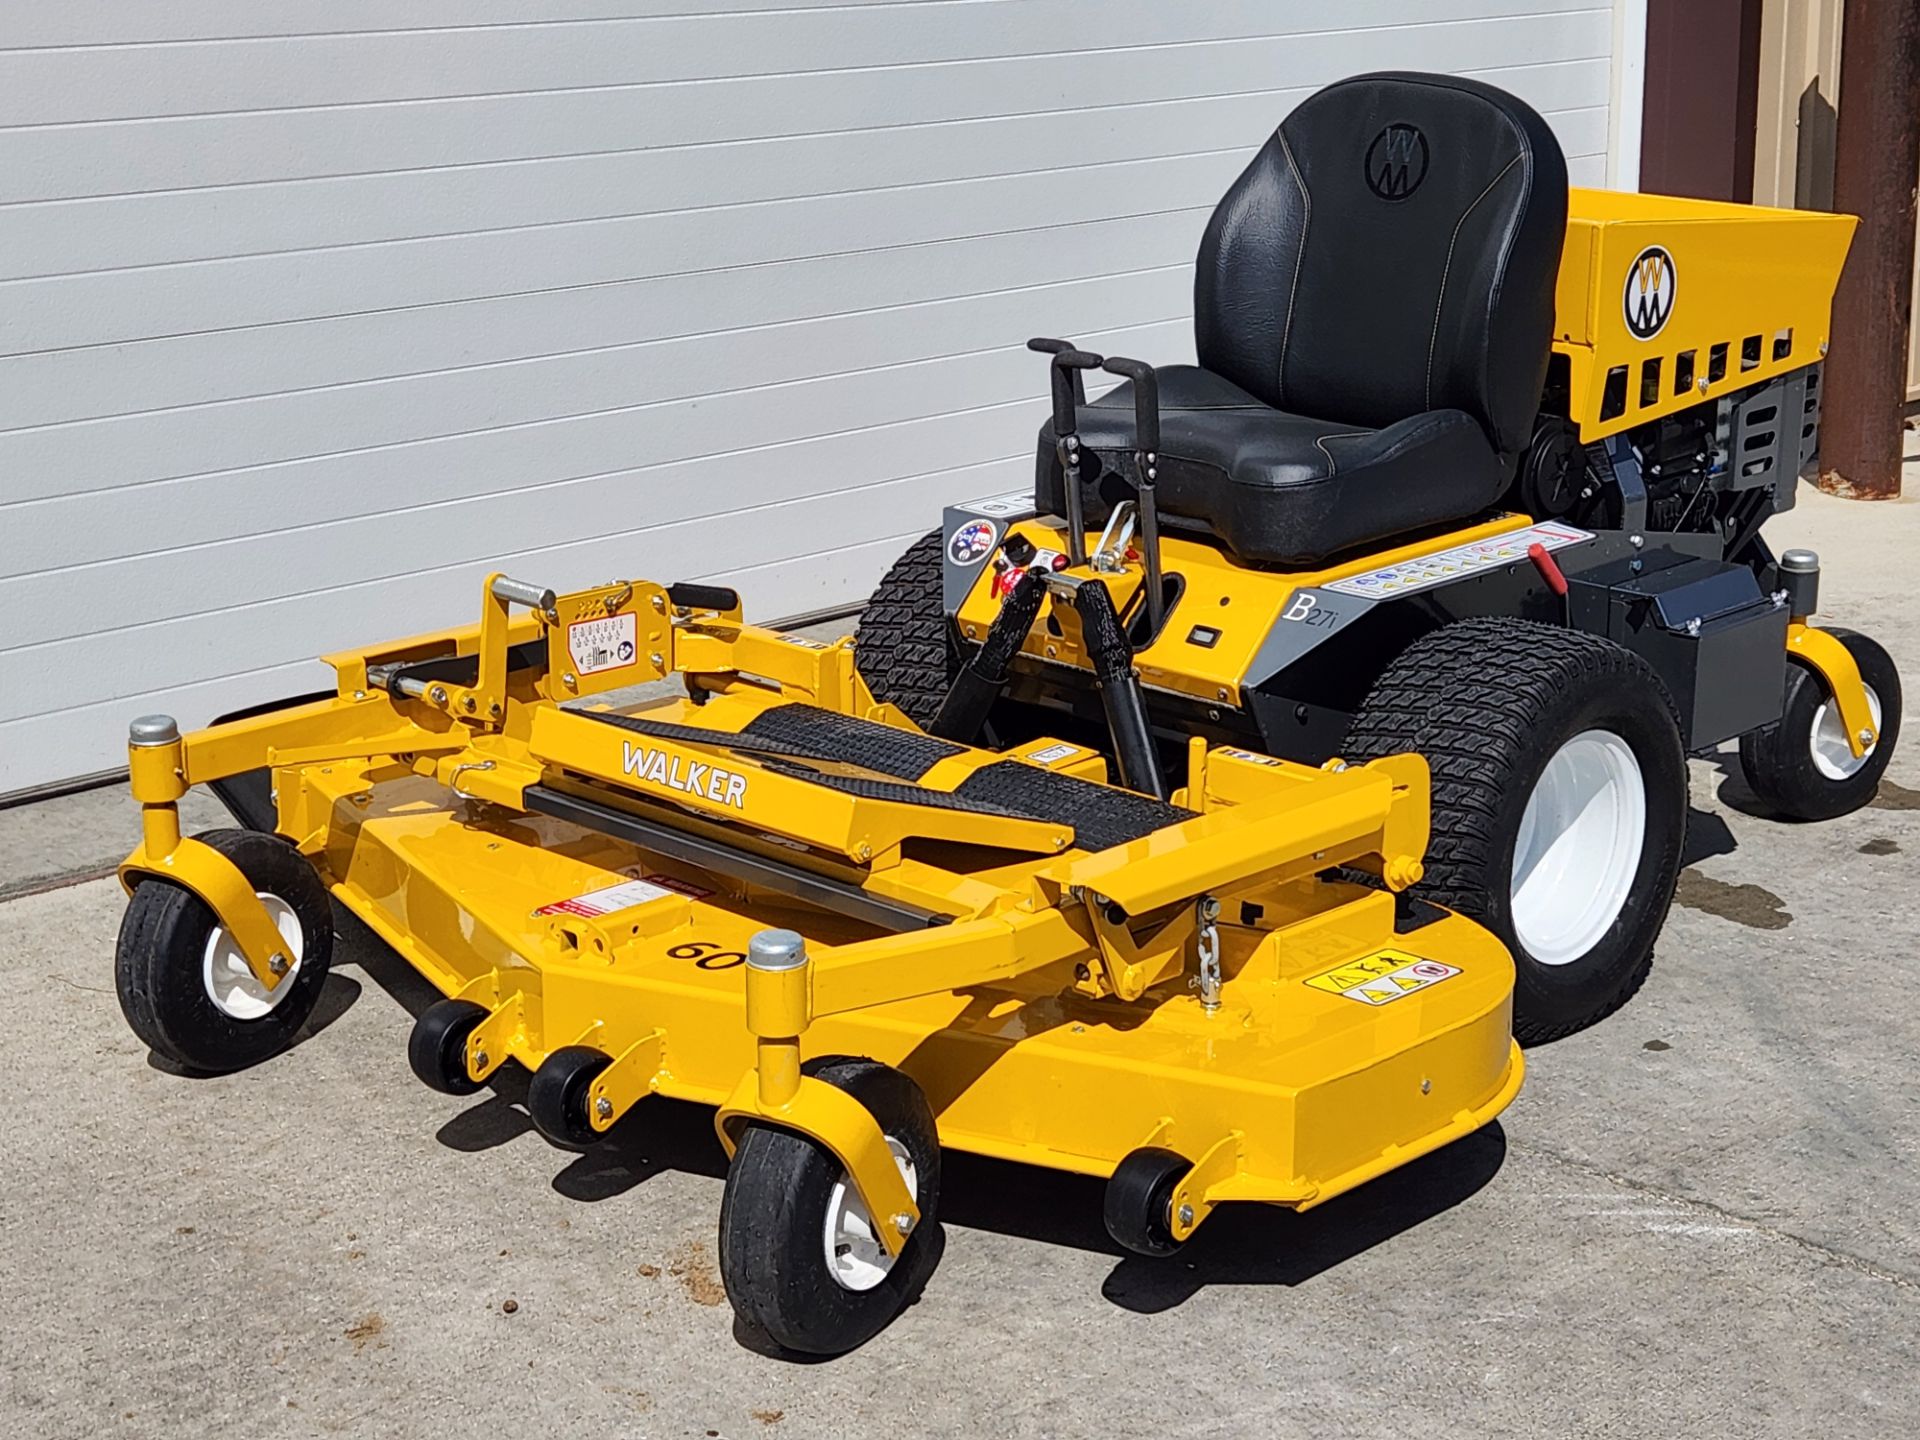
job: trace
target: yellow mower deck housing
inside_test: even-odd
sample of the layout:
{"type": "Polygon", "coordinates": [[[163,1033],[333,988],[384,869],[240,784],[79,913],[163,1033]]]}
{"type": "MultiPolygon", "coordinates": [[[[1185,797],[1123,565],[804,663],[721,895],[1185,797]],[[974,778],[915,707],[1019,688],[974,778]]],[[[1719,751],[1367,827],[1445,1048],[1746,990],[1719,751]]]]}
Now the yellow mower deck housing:
{"type": "MultiPolygon", "coordinates": [[[[876,1215],[914,1214],[866,1112],[797,1067],[809,1055],[862,1054],[900,1067],[927,1093],[945,1144],[996,1157],[1101,1176],[1144,1145],[1173,1147],[1196,1162],[1181,1191],[1180,1239],[1227,1199],[1310,1206],[1479,1127],[1511,1101],[1523,1072],[1510,1032],[1512,961],[1478,925],[1427,905],[1395,918],[1427,840],[1426,763],[1408,755],[1350,768],[1310,768],[1196,740],[1170,822],[1095,849],[1086,838],[1102,815],[1125,830],[1153,800],[1109,787],[1097,752],[1045,739],[1003,755],[929,739],[865,692],[846,640],[826,647],[670,603],[663,588],[636,581],[558,597],[492,579],[482,625],[335,656],[336,695],[136,749],[132,784],[146,812],[145,841],[122,868],[129,886],[158,874],[198,892],[238,940],[272,933],[228,860],[178,833],[176,802],[185,787],[261,770],[271,776],[275,827],[307,856],[335,895],[443,992],[489,1011],[467,1048],[475,1081],[512,1058],[532,1070],[560,1046],[591,1045],[614,1058],[592,1089],[594,1127],[603,1130],[653,1092],[714,1105],[727,1143],[751,1120],[800,1129],[840,1156],[876,1215]],[[772,927],[804,935],[808,962],[781,976],[744,963],[752,935],[772,927]],[[632,664],[588,672],[573,645],[598,624],[640,640],[632,664]],[[1193,988],[1204,901],[1218,905],[1221,983],[1212,1005],[1193,988]],[[600,697],[612,684],[679,674],[688,695],[619,705],[600,697]],[[969,803],[969,779],[986,773],[1000,795],[1046,785],[1065,799],[1010,808],[969,803]],[[910,783],[892,762],[901,746],[939,751],[910,783]],[[1343,864],[1383,875],[1385,890],[1332,878],[1343,864]],[[738,749],[771,724],[788,749],[738,749]],[[534,613],[510,615],[503,594],[532,597],[534,613]],[[407,667],[438,664],[445,679],[409,678],[407,667]]],[[[246,951],[261,984],[276,984],[270,937],[246,951]]]]}

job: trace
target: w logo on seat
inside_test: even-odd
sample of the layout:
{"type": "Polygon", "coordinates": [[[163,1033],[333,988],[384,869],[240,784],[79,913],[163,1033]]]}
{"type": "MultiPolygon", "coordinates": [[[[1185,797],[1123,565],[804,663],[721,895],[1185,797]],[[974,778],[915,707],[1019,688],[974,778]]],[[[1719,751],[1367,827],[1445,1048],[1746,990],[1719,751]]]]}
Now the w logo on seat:
{"type": "Polygon", "coordinates": [[[1677,296],[1677,271],[1671,255],[1660,246],[1650,246],[1641,251],[1631,266],[1623,294],[1623,312],[1626,325],[1632,335],[1639,340],[1650,340],[1663,329],[1673,311],[1677,296]]]}
{"type": "Polygon", "coordinates": [[[1386,127],[1372,142],[1365,159],[1365,172],[1368,185],[1379,198],[1390,201],[1405,200],[1417,190],[1426,177],[1430,158],[1428,142],[1422,131],[1410,124],[1396,123],[1386,127]]]}

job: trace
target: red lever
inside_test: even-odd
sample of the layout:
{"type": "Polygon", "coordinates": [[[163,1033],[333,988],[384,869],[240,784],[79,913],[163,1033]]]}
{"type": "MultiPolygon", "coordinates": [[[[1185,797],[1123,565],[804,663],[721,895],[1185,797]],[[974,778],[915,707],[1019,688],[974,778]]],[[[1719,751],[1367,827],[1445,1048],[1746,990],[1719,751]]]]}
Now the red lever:
{"type": "Polygon", "coordinates": [[[1566,597],[1569,588],[1568,581],[1548,550],[1542,544],[1535,542],[1528,547],[1528,556],[1548,586],[1557,596],[1566,597]]]}

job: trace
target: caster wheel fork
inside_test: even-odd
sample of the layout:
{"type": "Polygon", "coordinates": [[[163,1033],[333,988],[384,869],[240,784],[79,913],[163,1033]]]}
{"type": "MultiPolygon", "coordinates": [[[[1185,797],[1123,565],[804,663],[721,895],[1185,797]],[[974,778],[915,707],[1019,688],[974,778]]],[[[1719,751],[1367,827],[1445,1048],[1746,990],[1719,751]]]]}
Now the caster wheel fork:
{"type": "Polygon", "coordinates": [[[747,1125],[727,1176],[720,1221],[720,1265],[729,1299],[744,1324],[790,1351],[818,1355],[843,1355],[874,1336],[914,1299],[937,1259],[941,1151],[931,1110],[918,1086],[905,1073],[866,1058],[826,1057],[806,1063],[804,1071],[851,1094],[875,1117],[920,1213],[920,1221],[898,1255],[888,1255],[857,1191],[836,1156],[809,1137],[760,1122],[747,1125]]]}

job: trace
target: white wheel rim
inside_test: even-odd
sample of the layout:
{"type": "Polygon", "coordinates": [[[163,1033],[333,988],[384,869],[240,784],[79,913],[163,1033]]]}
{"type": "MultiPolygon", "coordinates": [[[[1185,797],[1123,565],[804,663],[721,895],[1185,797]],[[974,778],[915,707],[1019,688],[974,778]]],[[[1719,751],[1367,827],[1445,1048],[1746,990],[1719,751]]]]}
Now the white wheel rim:
{"type": "MultiPolygon", "coordinates": [[[[1845,725],[1835,704],[1830,697],[1821,703],[1814,715],[1809,738],[1811,758],[1817,771],[1830,781],[1844,781],[1859,772],[1873,754],[1875,746],[1868,746],[1863,755],[1855,756],[1852,752],[1845,725]]],[[[1880,699],[1872,686],[1866,684],[1865,689],[1871,719],[1876,736],[1881,728],[1882,710],[1880,699]]]]}
{"type": "MultiPolygon", "coordinates": [[[[857,1292],[871,1290],[886,1278],[897,1258],[887,1252],[879,1239],[868,1208],[844,1171],[835,1183],[828,1199],[824,1229],[824,1252],[829,1274],[844,1289],[857,1292]]],[[[885,1140],[910,1194],[917,1195],[917,1173],[906,1147],[889,1135],[885,1140]]]]}
{"type": "Polygon", "coordinates": [[[1626,742],[1611,731],[1592,729],[1573,736],[1550,758],[1526,804],[1515,846],[1511,879],[1511,913],[1517,937],[1531,958],[1548,965],[1568,965],[1587,954],[1614,923],[1628,898],[1642,853],[1646,821],[1646,787],[1636,757],[1626,742]]]}
{"type": "Polygon", "coordinates": [[[303,957],[303,934],[298,917],[288,903],[272,893],[256,892],[284,941],[292,964],[277,986],[269,990],[255,978],[236,942],[225,927],[216,924],[208,937],[203,955],[203,978],[208,998],[221,1013],[240,1021],[255,1021],[269,1014],[283,1002],[291,991],[303,957]]]}

